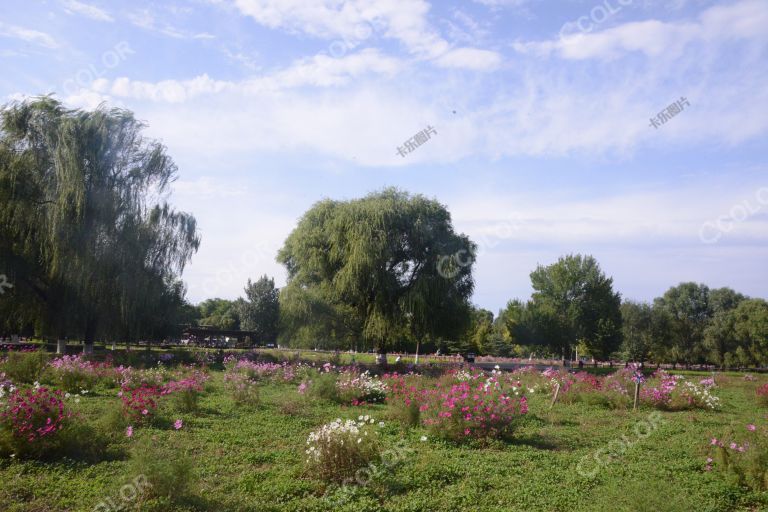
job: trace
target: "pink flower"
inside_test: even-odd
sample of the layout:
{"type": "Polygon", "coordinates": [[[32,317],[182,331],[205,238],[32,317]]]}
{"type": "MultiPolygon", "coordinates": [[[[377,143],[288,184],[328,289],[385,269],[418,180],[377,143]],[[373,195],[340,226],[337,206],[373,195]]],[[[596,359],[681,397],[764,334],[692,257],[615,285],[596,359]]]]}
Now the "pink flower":
{"type": "Polygon", "coordinates": [[[177,419],[174,424],[174,428],[177,430],[180,430],[183,426],[183,422],[181,419],[177,419]]]}
{"type": "Polygon", "coordinates": [[[128,438],[129,436],[129,438],[133,436],[133,428],[132,426],[128,426],[126,429],[125,433],[128,438]]]}
{"type": "Polygon", "coordinates": [[[710,445],[711,444],[713,446],[717,446],[719,443],[717,439],[712,437],[710,445]]]}
{"type": "Polygon", "coordinates": [[[730,444],[730,448],[734,450],[736,450],[738,445],[734,442],[733,442],[730,444]]]}
{"type": "Polygon", "coordinates": [[[747,430],[751,431],[755,431],[756,430],[756,426],[753,424],[749,424],[746,426],[747,430]]]}

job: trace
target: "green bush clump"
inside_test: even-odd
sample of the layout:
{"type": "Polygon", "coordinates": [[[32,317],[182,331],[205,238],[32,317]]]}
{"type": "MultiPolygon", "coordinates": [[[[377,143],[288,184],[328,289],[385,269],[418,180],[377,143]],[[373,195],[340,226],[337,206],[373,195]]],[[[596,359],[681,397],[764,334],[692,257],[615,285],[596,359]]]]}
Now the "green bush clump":
{"type": "Polygon", "coordinates": [[[42,351],[33,351],[31,352],[10,352],[4,362],[0,366],[0,373],[5,373],[7,377],[13,382],[19,384],[32,384],[40,379],[44,372],[49,361],[49,355],[42,351]]]}
{"type": "Polygon", "coordinates": [[[143,487],[139,501],[143,503],[141,510],[153,508],[162,503],[169,504],[183,503],[191,498],[192,491],[196,485],[193,461],[181,443],[175,442],[172,437],[164,440],[158,440],[156,436],[140,438],[130,452],[130,462],[131,474],[143,476],[148,484],[143,487]]]}

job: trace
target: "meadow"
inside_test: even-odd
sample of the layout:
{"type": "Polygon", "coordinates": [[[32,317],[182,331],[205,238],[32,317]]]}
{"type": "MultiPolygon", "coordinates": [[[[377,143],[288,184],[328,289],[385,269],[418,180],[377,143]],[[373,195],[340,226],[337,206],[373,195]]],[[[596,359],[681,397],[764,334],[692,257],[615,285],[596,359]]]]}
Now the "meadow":
{"type": "Polygon", "coordinates": [[[655,373],[630,367],[606,377],[560,370],[483,371],[466,367],[400,366],[382,370],[338,365],[320,361],[275,361],[272,355],[202,353],[193,361],[188,353],[119,354],[112,360],[88,361],[76,356],[53,360],[35,352],[9,355],[0,365],[0,510],[19,512],[72,510],[255,511],[525,511],[534,510],[719,511],[768,509],[766,464],[768,456],[768,402],[756,390],[768,390],[767,377],[739,374],[655,373]],[[641,382],[638,409],[634,411],[634,383],[641,382]]]}

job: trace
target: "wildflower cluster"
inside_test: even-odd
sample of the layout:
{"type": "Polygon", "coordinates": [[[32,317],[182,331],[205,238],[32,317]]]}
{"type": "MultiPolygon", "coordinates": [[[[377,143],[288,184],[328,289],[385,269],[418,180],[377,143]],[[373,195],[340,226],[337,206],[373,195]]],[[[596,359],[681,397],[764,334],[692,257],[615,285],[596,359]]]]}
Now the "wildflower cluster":
{"type": "Polygon", "coordinates": [[[115,370],[115,381],[118,386],[123,389],[132,389],[140,387],[160,387],[170,379],[170,374],[167,369],[161,366],[148,369],[138,369],[131,367],[118,366],[115,370]]]}
{"type": "Polygon", "coordinates": [[[682,376],[669,374],[663,370],[658,370],[651,378],[648,385],[641,390],[641,402],[659,409],[675,410],[697,408],[714,410],[720,407],[720,399],[712,394],[710,390],[715,387],[714,380],[704,379],[703,383],[698,384],[688,381],[682,376]]]}
{"type": "Polygon", "coordinates": [[[5,373],[0,373],[0,408],[3,404],[3,400],[5,396],[11,393],[16,389],[11,380],[6,378],[5,373]]]}
{"type": "Polygon", "coordinates": [[[224,358],[224,365],[228,372],[233,372],[245,374],[251,379],[256,380],[265,380],[291,382],[305,373],[309,366],[300,363],[293,365],[286,362],[279,364],[268,362],[256,362],[246,359],[237,359],[233,354],[224,358]]]}
{"type": "Polygon", "coordinates": [[[354,405],[358,405],[366,403],[383,401],[386,395],[387,389],[387,385],[381,380],[370,375],[368,371],[359,374],[354,371],[345,371],[340,374],[336,384],[340,399],[344,402],[351,403],[354,405]]]}
{"type": "Polygon", "coordinates": [[[11,391],[6,402],[0,404],[0,424],[11,432],[14,437],[24,439],[30,443],[34,443],[40,439],[52,436],[64,426],[67,420],[71,417],[71,413],[66,410],[63,392],[58,390],[50,390],[45,387],[36,386],[25,390],[15,389],[11,391]]]}
{"type": "Polygon", "coordinates": [[[159,400],[162,395],[162,388],[155,386],[147,386],[143,385],[132,389],[128,388],[124,388],[118,393],[123,405],[123,414],[127,419],[136,423],[148,422],[154,417],[159,404],[159,400]]]}
{"type": "Polygon", "coordinates": [[[65,355],[54,359],[49,362],[49,370],[53,376],[54,380],[66,391],[71,392],[75,392],[82,389],[90,389],[101,379],[109,376],[113,371],[110,363],[100,363],[87,360],[80,355],[70,356],[65,355]]]}
{"type": "Polygon", "coordinates": [[[187,371],[183,370],[175,375],[176,379],[160,384],[155,383],[158,376],[167,377],[172,375],[163,371],[150,370],[152,371],[123,372],[128,378],[118,394],[122,402],[124,415],[128,420],[138,423],[151,421],[157,413],[161,397],[169,395],[179,396],[181,404],[185,410],[195,409],[198,395],[203,392],[204,384],[209,378],[204,372],[197,370],[187,371]]]}
{"type": "MultiPolygon", "coordinates": [[[[356,471],[367,466],[379,457],[378,435],[375,419],[365,414],[356,420],[349,419],[344,421],[340,418],[323,426],[316,431],[310,433],[306,442],[305,461],[311,473],[327,481],[341,482],[354,476],[356,471]]],[[[380,422],[379,427],[384,425],[380,422]]]]}
{"type": "Polygon", "coordinates": [[[528,407],[526,396],[519,396],[521,389],[503,384],[495,375],[484,380],[480,379],[439,384],[436,388],[428,390],[419,408],[423,419],[423,424],[438,436],[457,441],[468,439],[481,439],[505,436],[511,433],[515,425],[515,420],[527,413],[528,407]]]}
{"type": "Polygon", "coordinates": [[[259,401],[259,386],[257,381],[250,378],[247,374],[234,371],[227,371],[224,376],[224,381],[225,385],[235,401],[240,404],[251,405],[256,405],[259,401]]]}
{"type": "Polygon", "coordinates": [[[717,470],[738,485],[747,487],[754,490],[761,491],[768,489],[768,429],[752,424],[748,424],[736,432],[732,431],[721,439],[714,437],[709,441],[709,450],[704,469],[708,471],[717,470]]]}

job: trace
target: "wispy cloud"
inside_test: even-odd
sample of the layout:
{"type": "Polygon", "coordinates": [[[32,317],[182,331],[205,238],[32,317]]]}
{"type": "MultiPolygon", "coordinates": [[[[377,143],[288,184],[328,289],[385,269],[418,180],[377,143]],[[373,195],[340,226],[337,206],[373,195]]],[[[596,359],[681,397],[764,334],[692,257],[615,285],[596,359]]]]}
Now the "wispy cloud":
{"type": "Polygon", "coordinates": [[[534,42],[516,42],[513,46],[518,52],[544,56],[554,53],[565,59],[601,59],[606,60],[618,58],[634,52],[640,52],[649,57],[664,55],[669,58],[680,56],[687,46],[697,42],[710,45],[736,40],[758,40],[764,42],[768,39],[768,3],[761,0],[747,0],[728,5],[711,7],[703,12],[696,21],[665,22],[657,20],[651,20],[625,23],[605,30],[590,32],[577,32],[564,35],[556,39],[534,42]]]}
{"type": "Polygon", "coordinates": [[[62,0],[62,4],[66,12],[73,14],[78,14],[98,21],[109,22],[113,22],[114,18],[105,10],[99,7],[76,0],[62,0]]]}
{"type": "Polygon", "coordinates": [[[36,30],[35,30],[0,22],[0,36],[3,36],[17,39],[40,46],[51,49],[59,48],[60,45],[49,34],[36,30]]]}

